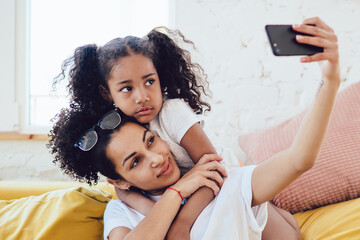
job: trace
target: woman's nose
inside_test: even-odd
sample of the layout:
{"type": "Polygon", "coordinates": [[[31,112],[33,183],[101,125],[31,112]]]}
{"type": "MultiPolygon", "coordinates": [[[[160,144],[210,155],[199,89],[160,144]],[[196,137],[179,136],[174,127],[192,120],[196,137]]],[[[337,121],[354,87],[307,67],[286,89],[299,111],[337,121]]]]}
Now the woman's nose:
{"type": "Polygon", "coordinates": [[[136,92],[136,102],[137,104],[142,103],[146,101],[150,101],[148,100],[150,99],[148,94],[146,90],[147,89],[138,88],[136,92]]]}
{"type": "Polygon", "coordinates": [[[156,153],[149,151],[148,156],[150,160],[150,166],[154,168],[162,165],[164,161],[164,158],[162,154],[156,153]]]}

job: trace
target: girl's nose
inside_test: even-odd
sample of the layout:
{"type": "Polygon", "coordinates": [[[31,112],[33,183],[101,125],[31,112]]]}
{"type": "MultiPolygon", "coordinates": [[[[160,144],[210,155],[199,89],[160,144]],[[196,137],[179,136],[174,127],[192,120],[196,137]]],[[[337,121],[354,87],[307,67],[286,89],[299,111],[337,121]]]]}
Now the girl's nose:
{"type": "Polygon", "coordinates": [[[146,90],[144,89],[139,88],[138,90],[137,88],[136,95],[136,102],[137,104],[145,102],[145,101],[149,101],[150,99],[148,94],[146,90]]]}

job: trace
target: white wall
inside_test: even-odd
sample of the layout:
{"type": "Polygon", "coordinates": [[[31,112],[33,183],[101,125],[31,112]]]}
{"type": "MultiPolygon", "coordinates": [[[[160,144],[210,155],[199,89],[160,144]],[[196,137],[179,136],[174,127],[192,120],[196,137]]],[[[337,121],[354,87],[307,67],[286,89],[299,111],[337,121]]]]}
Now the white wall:
{"type": "MultiPolygon", "coordinates": [[[[212,0],[206,1],[174,0],[174,14],[172,18],[176,27],[184,33],[185,37],[193,41],[198,49],[193,56],[204,68],[207,73],[213,95],[212,104],[212,112],[207,115],[207,126],[211,128],[222,144],[232,147],[237,153],[237,137],[241,134],[272,126],[296,114],[308,106],[313,98],[320,80],[320,72],[316,64],[300,64],[298,57],[286,58],[279,58],[272,55],[264,30],[264,25],[272,23],[300,23],[305,17],[318,16],[325,20],[336,32],[339,38],[343,87],[360,80],[360,2],[356,0],[340,1],[335,0],[299,1],[227,0],[228,1],[212,0]]],[[[49,154],[44,141],[0,141],[0,179],[30,179],[53,180],[66,179],[52,163],[52,158],[49,154]]]]}

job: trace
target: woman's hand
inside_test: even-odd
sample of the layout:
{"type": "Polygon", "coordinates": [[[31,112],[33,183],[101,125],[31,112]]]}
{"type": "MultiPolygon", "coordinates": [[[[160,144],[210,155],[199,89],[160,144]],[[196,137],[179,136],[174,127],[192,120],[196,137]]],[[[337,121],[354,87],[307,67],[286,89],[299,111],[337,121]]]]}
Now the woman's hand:
{"type": "Polygon", "coordinates": [[[185,198],[188,197],[198,189],[204,186],[208,187],[213,190],[215,195],[217,195],[224,181],[223,177],[227,176],[224,166],[219,163],[222,159],[219,155],[215,154],[204,154],[200,159],[195,166],[175,183],[172,187],[180,191],[182,196],[185,198]]]}
{"type": "Polygon", "coordinates": [[[293,25],[293,29],[298,32],[309,34],[314,36],[306,36],[299,34],[296,38],[297,42],[316,46],[323,47],[324,51],[310,56],[306,56],[301,58],[301,62],[305,63],[319,61],[320,66],[324,81],[337,81],[338,84],[340,84],[340,71],[339,62],[338,41],[337,37],[332,29],[324,22],[318,17],[312,17],[304,20],[302,24],[297,24],[293,25]]]}

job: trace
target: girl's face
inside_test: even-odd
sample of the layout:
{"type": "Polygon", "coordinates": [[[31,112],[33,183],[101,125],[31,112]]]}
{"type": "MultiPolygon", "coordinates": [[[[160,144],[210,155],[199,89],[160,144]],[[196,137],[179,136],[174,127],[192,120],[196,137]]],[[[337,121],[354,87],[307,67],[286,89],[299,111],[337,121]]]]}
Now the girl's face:
{"type": "Polygon", "coordinates": [[[120,108],[126,115],[133,117],[140,123],[148,123],[156,117],[162,106],[162,95],[159,77],[151,59],[140,54],[132,54],[132,55],[121,58],[115,65],[112,70],[110,79],[108,81],[108,85],[111,97],[116,107],[120,108]]]}
{"type": "Polygon", "coordinates": [[[167,187],[175,183],[180,177],[180,171],[176,164],[167,144],[162,140],[151,132],[143,127],[135,123],[125,123],[120,129],[120,130],[114,133],[106,150],[107,155],[114,164],[115,166],[115,171],[125,179],[120,181],[119,185],[113,184],[123,189],[132,186],[139,188],[148,192],[149,194],[156,195],[162,194],[167,187]]]}

